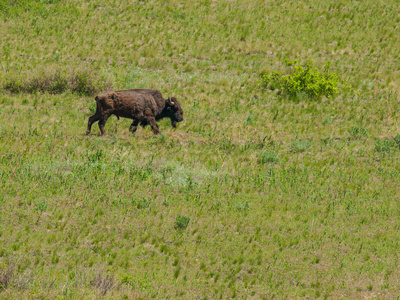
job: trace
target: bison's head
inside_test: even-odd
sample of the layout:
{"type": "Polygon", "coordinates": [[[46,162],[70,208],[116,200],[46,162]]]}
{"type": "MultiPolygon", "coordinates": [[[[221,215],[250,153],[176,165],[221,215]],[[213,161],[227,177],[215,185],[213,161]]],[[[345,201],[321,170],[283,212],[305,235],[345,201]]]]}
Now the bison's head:
{"type": "Polygon", "coordinates": [[[180,105],[180,104],[175,97],[168,97],[168,99],[166,101],[166,109],[168,117],[171,119],[171,123],[173,127],[176,127],[177,123],[177,122],[181,122],[183,119],[183,111],[180,105]]]}

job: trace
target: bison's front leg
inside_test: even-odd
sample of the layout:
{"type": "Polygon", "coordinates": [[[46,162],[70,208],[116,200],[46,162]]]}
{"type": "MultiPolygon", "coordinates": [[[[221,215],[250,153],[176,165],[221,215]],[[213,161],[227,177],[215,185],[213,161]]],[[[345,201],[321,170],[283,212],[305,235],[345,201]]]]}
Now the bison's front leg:
{"type": "Polygon", "coordinates": [[[137,129],[137,125],[138,127],[139,122],[138,120],[134,120],[131,125],[129,129],[130,133],[131,132],[134,136],[137,129]]]}
{"type": "Polygon", "coordinates": [[[101,115],[100,114],[96,112],[96,114],[90,117],[88,121],[88,126],[87,128],[86,135],[90,134],[91,130],[92,124],[96,122],[100,119],[101,115]]]}
{"type": "Polygon", "coordinates": [[[99,122],[100,135],[103,136],[104,134],[104,127],[106,122],[110,116],[109,114],[105,114],[101,116],[99,122]]]}
{"type": "Polygon", "coordinates": [[[159,130],[158,126],[154,117],[149,118],[147,119],[149,124],[150,124],[151,127],[153,132],[155,133],[153,134],[160,134],[160,130],[159,130]]]}
{"type": "Polygon", "coordinates": [[[160,134],[160,131],[156,122],[154,115],[150,109],[146,109],[144,114],[145,116],[143,121],[141,121],[141,124],[148,125],[146,124],[150,124],[151,127],[154,134],[160,134]]]}

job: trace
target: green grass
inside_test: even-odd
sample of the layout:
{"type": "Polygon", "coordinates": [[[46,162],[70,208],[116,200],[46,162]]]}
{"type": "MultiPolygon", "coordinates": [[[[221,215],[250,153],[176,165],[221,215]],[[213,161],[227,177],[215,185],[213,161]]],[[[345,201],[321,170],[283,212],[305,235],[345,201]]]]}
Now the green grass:
{"type": "Polygon", "coordinates": [[[400,42],[396,29],[399,21],[396,2],[352,1],[211,1],[89,1],[21,1],[0,1],[0,87],[0,299],[83,299],[149,299],[240,298],[244,299],[351,298],[396,298],[398,293],[399,190],[399,74],[397,51],[400,42]],[[158,123],[163,135],[154,136],[149,128],[139,128],[134,138],[129,132],[130,120],[110,118],[105,127],[106,135],[101,138],[96,124],[90,136],[84,135],[88,117],[95,111],[94,89],[83,93],[73,88],[72,75],[84,71],[83,86],[96,89],[157,88],[165,95],[177,96],[185,112],[184,121],[174,130],[167,119],[158,123]],[[331,61],[333,70],[354,88],[356,92],[341,92],[334,98],[309,99],[305,94],[294,101],[262,87],[259,77],[272,71],[288,72],[286,59],[298,60],[302,65],[311,59],[319,69],[331,61]],[[20,77],[21,87],[30,87],[33,78],[38,85],[50,82],[59,70],[67,80],[59,94],[45,89],[25,89],[23,94],[6,87],[20,77]]]}

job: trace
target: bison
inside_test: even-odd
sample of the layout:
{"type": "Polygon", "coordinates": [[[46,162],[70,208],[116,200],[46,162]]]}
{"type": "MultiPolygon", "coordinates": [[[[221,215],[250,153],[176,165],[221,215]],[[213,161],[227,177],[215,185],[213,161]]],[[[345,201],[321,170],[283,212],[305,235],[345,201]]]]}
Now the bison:
{"type": "Polygon", "coordinates": [[[165,118],[170,118],[172,126],[175,128],[178,122],[183,121],[183,111],[179,103],[175,97],[168,97],[168,99],[164,99],[160,91],[151,89],[132,89],[128,90],[121,90],[98,95],[94,97],[97,105],[95,114],[89,118],[86,134],[90,134],[92,123],[99,121],[98,123],[101,135],[104,135],[104,127],[107,120],[111,115],[115,115],[119,120],[119,117],[129,118],[133,120],[129,130],[134,135],[139,124],[143,127],[150,125],[154,134],[159,134],[160,131],[157,125],[156,121],[165,118]]]}

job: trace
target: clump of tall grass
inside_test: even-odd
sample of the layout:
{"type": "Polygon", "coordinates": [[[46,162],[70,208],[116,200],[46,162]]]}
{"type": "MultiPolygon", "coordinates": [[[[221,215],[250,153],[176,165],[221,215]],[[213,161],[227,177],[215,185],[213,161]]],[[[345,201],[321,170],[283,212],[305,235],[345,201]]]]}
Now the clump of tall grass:
{"type": "Polygon", "coordinates": [[[113,289],[116,285],[114,274],[105,272],[103,270],[99,270],[94,278],[91,282],[91,285],[97,289],[101,296],[103,296],[109,291],[113,289]]]}
{"type": "Polygon", "coordinates": [[[400,148],[400,134],[397,134],[392,140],[390,139],[377,139],[375,142],[375,151],[378,152],[385,154],[386,153],[390,153],[395,151],[400,148]]]}
{"type": "Polygon", "coordinates": [[[187,228],[189,224],[190,220],[190,217],[182,215],[178,215],[176,218],[175,224],[175,228],[181,230],[183,230],[187,228]]]}
{"type": "Polygon", "coordinates": [[[19,0],[21,1],[0,1],[0,13],[4,16],[9,17],[14,16],[18,16],[22,14],[27,11],[38,12],[45,13],[42,11],[47,11],[48,8],[45,6],[48,4],[54,4],[61,1],[57,0],[43,0],[37,1],[39,0],[30,1],[22,0],[24,1],[19,0]]]}
{"type": "Polygon", "coordinates": [[[151,201],[144,198],[140,199],[139,199],[135,197],[132,201],[132,204],[138,208],[136,209],[144,209],[149,207],[151,203],[151,201]]]}
{"type": "Polygon", "coordinates": [[[15,274],[15,269],[13,265],[13,264],[7,262],[1,261],[0,262],[0,292],[3,290],[8,289],[6,288],[10,285],[11,281],[15,274]]]}
{"type": "Polygon", "coordinates": [[[348,131],[352,138],[357,139],[355,138],[359,138],[366,137],[368,135],[368,131],[364,127],[360,127],[354,126],[350,128],[349,127],[348,131]]]}
{"type": "Polygon", "coordinates": [[[259,154],[258,162],[262,164],[267,163],[277,163],[279,160],[279,155],[274,151],[264,151],[259,154]]]}
{"type": "Polygon", "coordinates": [[[61,69],[41,70],[37,72],[28,74],[24,73],[9,72],[3,76],[2,88],[12,93],[41,93],[60,94],[69,90],[80,95],[88,96],[97,94],[102,91],[113,89],[113,80],[95,70],[88,68],[81,68],[83,69],[65,70],[61,69]]]}

